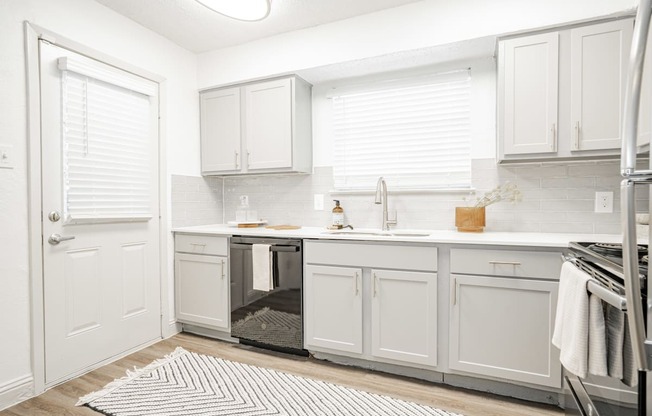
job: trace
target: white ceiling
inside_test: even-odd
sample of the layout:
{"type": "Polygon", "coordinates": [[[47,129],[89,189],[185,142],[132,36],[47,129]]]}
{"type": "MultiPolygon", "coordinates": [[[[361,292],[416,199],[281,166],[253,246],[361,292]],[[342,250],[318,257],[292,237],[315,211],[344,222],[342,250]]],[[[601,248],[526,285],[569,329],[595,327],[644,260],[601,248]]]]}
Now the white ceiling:
{"type": "Polygon", "coordinates": [[[315,26],[406,4],[422,0],[272,0],[272,9],[268,18],[260,22],[243,22],[234,20],[213,12],[193,0],[95,0],[151,30],[158,33],[186,49],[198,53],[231,46],[282,33],[315,26]]]}

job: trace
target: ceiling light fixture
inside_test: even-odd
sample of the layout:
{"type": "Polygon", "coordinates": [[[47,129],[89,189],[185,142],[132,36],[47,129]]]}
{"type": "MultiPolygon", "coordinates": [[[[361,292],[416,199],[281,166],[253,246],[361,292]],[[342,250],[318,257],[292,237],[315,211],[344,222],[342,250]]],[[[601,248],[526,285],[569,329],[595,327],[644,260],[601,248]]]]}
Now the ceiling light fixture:
{"type": "Polygon", "coordinates": [[[261,21],[269,15],[271,8],[271,0],[195,0],[199,3],[213,11],[231,18],[243,21],[261,21]]]}

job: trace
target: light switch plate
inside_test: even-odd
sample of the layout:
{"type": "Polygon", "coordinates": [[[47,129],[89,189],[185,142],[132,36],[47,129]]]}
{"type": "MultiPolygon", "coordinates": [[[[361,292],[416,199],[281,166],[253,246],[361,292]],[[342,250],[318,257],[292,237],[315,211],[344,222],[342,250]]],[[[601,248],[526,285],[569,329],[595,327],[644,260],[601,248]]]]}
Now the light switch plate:
{"type": "Polygon", "coordinates": [[[324,195],[322,194],[314,194],[314,210],[321,211],[325,210],[324,209],[324,195]]]}
{"type": "Polygon", "coordinates": [[[10,169],[14,169],[14,161],[13,146],[0,144],[0,168],[10,169]]]}

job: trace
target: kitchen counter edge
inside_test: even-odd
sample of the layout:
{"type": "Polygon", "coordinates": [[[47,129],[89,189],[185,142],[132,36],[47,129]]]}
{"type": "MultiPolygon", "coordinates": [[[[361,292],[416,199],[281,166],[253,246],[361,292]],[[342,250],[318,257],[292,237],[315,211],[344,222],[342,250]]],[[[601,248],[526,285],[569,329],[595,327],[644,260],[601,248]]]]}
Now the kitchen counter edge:
{"type": "MultiPolygon", "coordinates": [[[[622,236],[613,234],[591,234],[498,232],[466,233],[449,230],[395,230],[399,232],[413,232],[428,233],[428,236],[394,236],[331,234],[326,228],[316,227],[305,227],[294,230],[275,230],[262,227],[252,228],[243,228],[231,227],[220,224],[172,228],[172,233],[223,236],[249,236],[310,239],[350,241],[408,242],[413,243],[446,244],[462,244],[548,247],[566,248],[569,242],[574,241],[617,243],[622,242],[622,236]]],[[[638,242],[647,244],[647,240],[638,242]]]]}

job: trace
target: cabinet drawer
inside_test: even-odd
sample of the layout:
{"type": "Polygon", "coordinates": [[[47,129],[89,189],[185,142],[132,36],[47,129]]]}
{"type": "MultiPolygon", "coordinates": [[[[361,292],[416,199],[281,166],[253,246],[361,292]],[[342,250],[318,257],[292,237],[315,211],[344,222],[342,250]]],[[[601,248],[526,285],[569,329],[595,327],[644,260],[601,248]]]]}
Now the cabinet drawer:
{"type": "Polygon", "coordinates": [[[307,241],[304,245],[304,259],[306,263],[362,267],[368,267],[394,269],[422,271],[437,271],[437,247],[358,243],[307,241]]]}
{"type": "Polygon", "coordinates": [[[225,237],[220,237],[200,235],[195,235],[177,234],[175,237],[175,251],[196,254],[220,255],[224,256],[228,256],[228,239],[225,237]]]}
{"type": "Polygon", "coordinates": [[[562,260],[559,252],[546,252],[507,250],[463,249],[451,249],[451,273],[502,276],[513,276],[539,278],[558,280],[561,268],[562,260]]]}

